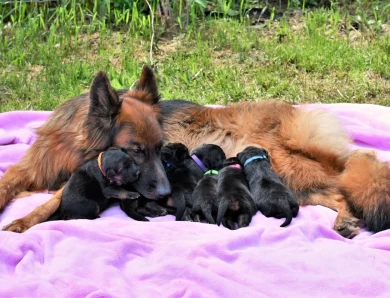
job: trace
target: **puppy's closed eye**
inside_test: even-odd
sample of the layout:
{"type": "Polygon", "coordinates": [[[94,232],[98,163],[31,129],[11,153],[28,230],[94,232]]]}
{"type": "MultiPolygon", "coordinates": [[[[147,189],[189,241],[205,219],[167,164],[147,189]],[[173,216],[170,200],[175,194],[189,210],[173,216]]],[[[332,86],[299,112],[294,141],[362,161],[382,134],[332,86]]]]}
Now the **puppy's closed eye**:
{"type": "Polygon", "coordinates": [[[116,174],[116,173],[113,169],[109,168],[108,168],[106,172],[106,176],[111,177],[115,176],[116,174]]]}
{"type": "Polygon", "coordinates": [[[130,162],[126,162],[124,163],[123,164],[123,169],[129,169],[131,167],[131,163],[130,162]]]}

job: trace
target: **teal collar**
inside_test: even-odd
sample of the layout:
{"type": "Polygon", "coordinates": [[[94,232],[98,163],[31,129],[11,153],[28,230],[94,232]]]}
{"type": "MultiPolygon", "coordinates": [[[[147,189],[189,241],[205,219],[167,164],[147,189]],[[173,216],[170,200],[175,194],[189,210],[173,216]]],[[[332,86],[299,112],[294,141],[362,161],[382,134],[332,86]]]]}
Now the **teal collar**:
{"type": "Polygon", "coordinates": [[[246,160],[244,164],[244,167],[248,165],[248,164],[254,160],[261,159],[268,160],[268,159],[266,155],[257,155],[259,156],[254,156],[246,160]]]}

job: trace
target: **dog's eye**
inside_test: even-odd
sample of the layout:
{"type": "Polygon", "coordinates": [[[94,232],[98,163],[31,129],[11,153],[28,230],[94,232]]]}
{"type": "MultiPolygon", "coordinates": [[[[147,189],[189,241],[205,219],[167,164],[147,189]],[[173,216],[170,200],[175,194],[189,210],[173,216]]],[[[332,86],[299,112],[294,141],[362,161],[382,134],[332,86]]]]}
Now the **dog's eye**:
{"type": "Polygon", "coordinates": [[[142,150],[140,148],[136,148],[131,150],[133,151],[133,152],[137,154],[142,153],[142,150]]]}

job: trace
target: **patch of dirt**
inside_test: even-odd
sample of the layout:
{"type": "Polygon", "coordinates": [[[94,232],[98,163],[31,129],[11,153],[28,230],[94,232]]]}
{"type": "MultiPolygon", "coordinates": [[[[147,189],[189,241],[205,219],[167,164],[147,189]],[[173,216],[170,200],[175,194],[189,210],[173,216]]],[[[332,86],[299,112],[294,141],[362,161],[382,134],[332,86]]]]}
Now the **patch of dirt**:
{"type": "Polygon", "coordinates": [[[27,76],[29,81],[34,80],[39,74],[43,68],[43,66],[39,65],[33,65],[29,67],[27,76]]]}

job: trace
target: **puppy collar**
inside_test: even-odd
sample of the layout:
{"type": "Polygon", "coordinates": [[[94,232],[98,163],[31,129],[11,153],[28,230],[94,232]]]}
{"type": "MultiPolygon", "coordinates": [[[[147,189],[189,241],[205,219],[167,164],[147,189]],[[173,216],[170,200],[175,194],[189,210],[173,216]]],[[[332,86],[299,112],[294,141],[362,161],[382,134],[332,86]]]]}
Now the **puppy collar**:
{"type": "Polygon", "coordinates": [[[219,172],[215,170],[209,170],[205,172],[204,175],[218,175],[219,172]]]}
{"type": "Polygon", "coordinates": [[[233,168],[242,169],[241,165],[237,163],[236,164],[232,164],[227,167],[229,167],[233,168]]]}
{"type": "Polygon", "coordinates": [[[102,165],[102,158],[103,152],[101,152],[98,156],[97,163],[98,161],[98,166],[103,176],[106,177],[106,175],[103,170],[102,165]]]}
{"type": "Polygon", "coordinates": [[[266,155],[257,155],[259,156],[254,156],[246,160],[244,164],[244,167],[248,165],[248,164],[254,160],[261,159],[268,160],[268,159],[266,155]]]}
{"type": "Polygon", "coordinates": [[[200,168],[205,172],[208,170],[207,168],[199,158],[194,154],[192,154],[191,157],[200,168]]]}

